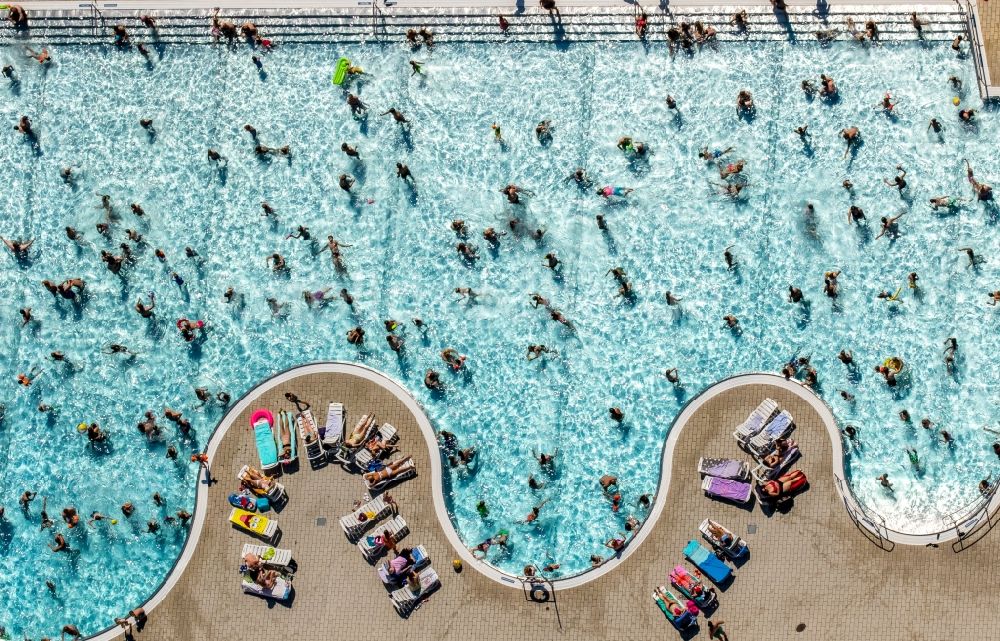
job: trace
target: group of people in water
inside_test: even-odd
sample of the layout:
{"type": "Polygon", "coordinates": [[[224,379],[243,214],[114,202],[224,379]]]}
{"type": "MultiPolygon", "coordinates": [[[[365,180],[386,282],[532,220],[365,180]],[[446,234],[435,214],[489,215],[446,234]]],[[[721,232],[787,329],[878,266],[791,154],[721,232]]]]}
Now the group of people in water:
{"type": "MultiPolygon", "coordinates": [[[[745,198],[747,161],[728,158],[735,150],[733,146],[703,147],[698,155],[713,176],[718,171],[717,193],[731,199],[745,198]]],[[[482,231],[483,240],[495,249],[507,234],[543,240],[546,230],[527,226],[516,212],[534,197],[531,190],[511,182],[498,190],[513,209],[505,232],[489,226],[482,231]]],[[[136,250],[147,243],[142,233],[129,227],[117,249],[101,249],[99,259],[110,273],[125,279],[144,254],[136,250]]],[[[232,44],[242,38],[261,53],[275,46],[251,21],[239,26],[219,17],[217,10],[212,17],[212,38],[232,44]]],[[[669,27],[666,33],[670,51],[685,50],[716,39],[716,30],[697,21],[669,27]]],[[[594,182],[584,167],[575,167],[565,179],[593,196],[612,202],[630,198],[634,188],[594,182]]],[[[954,209],[964,202],[992,202],[993,187],[977,179],[970,163],[965,161],[966,177],[972,193],[968,198],[946,194],[930,198],[932,209],[954,209]]],[[[59,304],[85,305],[90,292],[84,279],[75,277],[41,283],[59,304]]],[[[331,296],[334,287],[319,287],[301,292],[306,305],[317,308],[337,299],[354,309],[355,297],[345,286],[331,296]]],[[[97,234],[108,242],[123,220],[110,195],[101,194],[99,207],[105,214],[96,227],[97,234]]],[[[458,448],[453,434],[442,432],[451,468],[469,470],[477,459],[475,447],[458,448]]],[[[841,91],[833,77],[821,73],[818,79],[801,80],[801,90],[806,96],[834,100],[841,91]]],[[[559,450],[534,454],[539,469],[526,477],[530,492],[537,493],[550,481],[538,479],[552,474],[559,450]]],[[[328,235],[315,255],[327,252],[338,277],[348,272],[344,250],[354,245],[328,235]]],[[[466,264],[479,260],[479,251],[469,240],[465,221],[456,217],[450,224],[458,239],[454,250],[466,264]]],[[[818,374],[807,358],[797,357],[784,365],[783,374],[811,386],[818,385],[818,374]]],[[[212,326],[204,320],[179,318],[175,324],[183,342],[203,341],[212,326]]],[[[541,293],[533,293],[529,303],[568,331],[575,332],[575,325],[541,293]]],[[[650,144],[622,135],[616,146],[629,161],[647,161],[653,152],[650,144]]],[[[385,340],[393,353],[406,354],[405,322],[385,319],[385,340]]],[[[261,143],[256,129],[247,123],[242,129],[250,136],[256,157],[290,157],[290,145],[272,147],[261,143]]],[[[606,540],[605,547],[616,555],[642,522],[631,513],[622,520],[623,530],[606,540]]],[[[597,482],[613,513],[619,513],[625,504],[615,476],[605,475],[597,482]]],[[[459,375],[467,371],[468,356],[449,346],[439,352],[446,371],[459,375]]],[[[124,24],[112,27],[113,44],[124,49],[133,45],[144,57],[150,55],[124,24]]],[[[615,266],[606,273],[614,279],[619,299],[635,297],[635,287],[622,267],[615,266]]],[[[863,134],[857,126],[846,126],[836,134],[845,146],[844,157],[859,151],[863,134]]],[[[759,107],[750,88],[738,91],[734,106],[739,117],[751,117],[759,107]]],[[[0,238],[17,261],[24,261],[34,249],[34,239],[0,238]]],[[[492,547],[507,547],[512,531],[504,528],[474,548],[475,555],[485,557],[492,547]]],[[[161,440],[164,432],[150,409],[136,425],[146,439],[161,440]]],[[[158,310],[156,294],[137,298],[132,308],[142,319],[155,319],[158,310]]],[[[898,237],[902,213],[882,216],[877,239],[898,237]]],[[[560,350],[547,344],[527,344],[526,360],[560,358],[560,350]]],[[[203,404],[229,405],[229,393],[198,387],[194,395],[203,404]]],[[[848,21],[848,31],[856,41],[878,42],[878,26],[870,20],[862,31],[848,21]]],[[[166,407],[164,417],[176,425],[178,438],[187,438],[193,426],[180,412],[166,407]]],[[[95,448],[109,439],[109,431],[90,421],[80,430],[95,448]]],[[[839,297],[841,270],[825,271],[822,290],[831,300],[839,297]]],[[[912,177],[901,164],[894,176],[885,179],[886,187],[904,194],[912,177]]],[[[269,271],[280,275],[290,270],[289,259],[275,251],[263,260],[269,271]]],[[[551,120],[541,120],[533,133],[544,147],[559,133],[551,120]]],[[[358,95],[345,90],[347,106],[354,118],[367,118],[368,108],[358,95]]],[[[414,118],[391,106],[380,113],[398,127],[411,128],[414,118]]],[[[519,523],[536,528],[551,498],[542,498],[519,523]]],[[[434,35],[429,29],[407,33],[410,46],[432,48],[434,35]]],[[[28,389],[47,369],[35,365],[17,376],[17,385],[28,389]]],[[[427,369],[423,384],[434,392],[444,392],[448,386],[438,371],[427,369]]],[[[27,114],[14,127],[24,138],[37,142],[39,134],[27,114]]],[[[875,107],[890,115],[898,114],[899,98],[886,93],[875,107]]],[[[635,26],[638,37],[647,37],[650,19],[636,4],[635,26]]],[[[359,347],[365,344],[366,329],[358,324],[346,333],[347,342],[359,347]]],[[[848,224],[868,225],[865,211],[853,203],[847,213],[848,224]]],[[[563,262],[553,250],[542,257],[542,267],[559,274],[563,262]]],[[[884,364],[875,367],[888,386],[896,386],[899,370],[884,364]]],[[[396,162],[396,176],[412,188],[417,180],[406,163],[396,162]]],[[[8,9],[10,21],[20,28],[27,28],[27,12],[15,5],[8,9]]],[[[560,565],[554,557],[542,567],[526,566],[525,576],[558,571],[560,565]]],[[[953,338],[942,359],[949,373],[956,367],[957,342],[953,338]]],[[[92,244],[82,232],[68,225],[64,232],[69,242],[84,246],[92,244]]],[[[61,513],[68,530],[79,526],[82,517],[69,505],[61,513]]],[[[336,181],[343,192],[354,194],[358,179],[345,172],[336,181]]],[[[312,242],[314,231],[300,224],[285,238],[312,242]]],[[[788,303],[801,306],[809,301],[800,287],[789,285],[788,303]]],[[[133,358],[137,355],[122,344],[107,343],[102,352],[133,358]]],[[[470,287],[455,287],[456,300],[474,303],[479,294],[470,287]]],[[[54,64],[50,51],[25,51],[40,66],[54,64]]],[[[183,509],[163,517],[166,522],[182,526],[192,517],[183,509]]],[[[222,298],[226,304],[242,305],[243,294],[228,286],[222,298]]],[[[363,162],[358,148],[345,141],[339,148],[353,162],[363,162]]],[[[287,313],[287,304],[268,297],[267,306],[274,317],[287,313]]],[[[54,553],[68,551],[71,543],[59,532],[50,547],[54,553]]],[[[59,176],[70,186],[79,179],[79,169],[65,166],[59,176]]],[[[205,151],[209,163],[223,168],[229,161],[215,149],[205,151]]],[[[730,245],[722,256],[728,270],[738,269],[737,254],[730,245]]],[[[36,493],[25,489],[19,505],[27,518],[36,493]]],[[[499,123],[493,123],[486,135],[499,144],[506,144],[499,123]]],[[[742,11],[732,15],[731,24],[742,30],[748,29],[748,16],[742,11]]],[[[103,521],[118,522],[97,510],[85,521],[90,528],[103,521]]],[[[961,124],[975,123],[975,109],[962,109],[956,113],[961,124]]],[[[59,351],[51,351],[51,361],[71,367],[75,360],[59,351]]],[[[900,291],[885,290],[876,296],[892,304],[901,302],[900,291]]],[[[30,305],[19,310],[23,325],[38,321],[30,305]]],[[[267,219],[277,219],[276,207],[263,200],[260,214],[267,219]]],[[[426,75],[425,62],[410,60],[409,75],[426,75]]],[[[721,319],[733,332],[740,332],[740,320],[732,313],[721,319]]],[[[42,529],[53,527],[43,498],[39,519],[42,529]]],[[[137,125],[152,135],[158,127],[151,118],[141,118],[137,125]]],[[[148,215],[140,203],[129,203],[127,210],[140,219],[148,215]]],[[[804,124],[794,131],[805,144],[814,133],[804,124]]],[[[668,381],[679,386],[680,372],[673,366],[664,373],[668,381]]],[[[143,15],[139,21],[156,36],[156,19],[143,15]]],[[[190,245],[184,249],[184,258],[199,263],[200,254],[190,245]]],[[[618,405],[609,409],[610,418],[621,423],[625,412],[618,405]]],[[[185,279],[172,269],[169,278],[180,289],[186,288],[185,279]]],[[[125,519],[137,509],[130,500],[119,506],[125,519]]],[[[635,503],[640,510],[648,509],[652,499],[644,493],[635,503]]],[[[429,325],[416,316],[411,323],[423,336],[429,325]]],[[[939,135],[945,126],[932,117],[927,129],[939,135]]],[[[665,97],[667,109],[676,112],[681,108],[676,97],[665,97]]],[[[815,34],[820,41],[833,40],[839,29],[815,34]]],[[[595,216],[598,229],[608,233],[608,223],[603,214],[595,216]]],[[[849,368],[854,361],[851,352],[841,351],[839,358],[849,368]]],[[[486,520],[490,506],[480,500],[475,509],[486,520]]],[[[682,299],[666,291],[667,305],[680,306],[682,299]]],[[[154,533],[161,528],[157,519],[149,519],[146,531],[154,533]]],[[[917,273],[909,273],[909,289],[919,289],[917,273]]],[[[920,33],[927,22],[913,14],[913,25],[920,33]]],[[[2,75],[14,82],[17,70],[8,65],[2,75]]],[[[157,247],[152,256],[166,264],[166,253],[157,247]]],[[[973,265],[978,258],[972,248],[962,248],[973,265]]],[[[1000,302],[999,291],[988,293],[990,306],[1000,302]]],[[[177,459],[177,447],[170,444],[166,456],[177,459]]],[[[604,555],[594,554],[591,560],[595,566],[604,562],[604,555]]],[[[156,492],[152,501],[162,509],[164,499],[156,492]]],[[[845,179],[842,187],[853,195],[854,185],[845,179]]],[[[953,76],[947,82],[961,90],[961,81],[953,76]]],[[[365,74],[359,67],[351,67],[350,76],[365,74]]],[[[848,425],[848,437],[857,437],[857,428],[848,425]]],[[[511,24],[501,15],[501,29],[507,30],[511,24]]],[[[886,473],[878,481],[891,490],[886,473]]],[[[253,62],[260,70],[263,61],[254,54],[253,62]]],[[[953,440],[946,430],[940,435],[947,443],[953,440]]],[[[42,401],[38,411],[53,409],[42,401]]],[[[806,216],[816,213],[809,203],[806,216]]],[[[1000,457],[1000,442],[993,447],[1000,457]]],[[[952,48],[962,47],[960,37],[952,48]]]]}

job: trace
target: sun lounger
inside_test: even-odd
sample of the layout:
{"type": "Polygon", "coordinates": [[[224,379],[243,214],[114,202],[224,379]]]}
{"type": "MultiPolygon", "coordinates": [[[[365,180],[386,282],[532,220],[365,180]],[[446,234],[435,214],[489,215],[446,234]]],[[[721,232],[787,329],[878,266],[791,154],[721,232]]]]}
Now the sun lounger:
{"type": "Polygon", "coordinates": [[[365,483],[369,490],[379,490],[392,483],[410,478],[416,474],[416,469],[412,459],[408,458],[402,464],[393,470],[388,467],[384,469],[364,474],[365,483]]]}
{"type": "Polygon", "coordinates": [[[408,585],[390,593],[390,597],[397,612],[402,616],[406,616],[419,606],[422,601],[441,585],[439,577],[432,567],[427,567],[419,573],[420,589],[415,593],[408,585]]]}
{"type": "Polygon", "coordinates": [[[708,476],[703,479],[702,488],[709,497],[716,498],[741,503],[745,503],[749,501],[752,495],[752,487],[750,483],[728,479],[724,479],[708,476]]]}
{"type": "Polygon", "coordinates": [[[730,458],[715,458],[703,457],[699,459],[698,468],[698,472],[703,476],[712,476],[718,478],[730,479],[744,481],[748,479],[749,475],[749,466],[746,462],[730,458]]]}
{"type": "Polygon", "coordinates": [[[229,518],[230,522],[242,530],[248,533],[259,537],[265,540],[272,540],[277,533],[278,529],[277,521],[261,515],[237,508],[233,508],[229,518]]]}
{"type": "Polygon", "coordinates": [[[746,556],[749,551],[746,543],[732,532],[718,523],[709,519],[705,519],[700,525],[699,530],[702,534],[711,544],[714,548],[720,551],[728,557],[734,560],[738,560],[746,556]],[[713,534],[710,528],[711,525],[717,526],[723,530],[723,536],[728,535],[729,538],[724,542],[721,536],[718,537],[713,534]]]}
{"type": "Polygon", "coordinates": [[[672,584],[686,597],[692,600],[703,610],[709,609],[717,604],[717,597],[714,591],[707,589],[703,582],[691,573],[682,565],[677,565],[670,573],[670,579],[672,584]]]}
{"type": "Polygon", "coordinates": [[[755,468],[751,472],[754,479],[760,483],[776,479],[787,471],[789,467],[801,457],[801,453],[798,447],[794,445],[788,448],[785,453],[774,467],[768,467],[762,462],[755,468]]]}
{"type": "Polygon", "coordinates": [[[329,404],[322,442],[323,446],[328,449],[336,448],[342,441],[346,418],[346,414],[343,404],[338,402],[332,402],[329,404]]]}
{"type": "Polygon", "coordinates": [[[398,574],[394,575],[390,573],[390,560],[384,560],[378,567],[377,572],[384,585],[388,588],[396,588],[406,580],[406,574],[411,570],[419,571],[430,563],[429,555],[423,545],[412,549],[412,554],[413,562],[401,570],[398,574]]]}
{"type": "Polygon", "coordinates": [[[307,457],[311,465],[315,466],[324,460],[324,454],[318,431],[311,410],[308,409],[303,412],[299,413],[297,417],[297,422],[299,433],[305,448],[307,457]]]}
{"type": "Polygon", "coordinates": [[[292,587],[291,582],[281,577],[276,578],[274,587],[270,589],[265,588],[256,583],[251,573],[244,573],[241,580],[243,591],[249,594],[253,594],[260,597],[282,601],[287,599],[291,595],[292,587]]]}
{"type": "Polygon", "coordinates": [[[284,567],[288,566],[292,560],[292,551],[288,549],[281,549],[270,546],[246,543],[243,547],[241,554],[241,558],[249,554],[253,554],[258,557],[265,566],[284,567]]]}
{"type": "Polygon", "coordinates": [[[654,600],[664,614],[677,630],[683,630],[696,624],[696,615],[689,611],[684,603],[662,585],[658,590],[654,590],[652,594],[654,600]],[[675,612],[676,607],[679,611],[675,612]]]}
{"type": "Polygon", "coordinates": [[[405,521],[401,516],[398,515],[391,519],[385,522],[367,535],[361,538],[357,545],[362,555],[366,561],[371,562],[386,552],[386,547],[382,542],[382,537],[387,531],[397,543],[409,534],[409,529],[405,521]]]}
{"type": "Polygon", "coordinates": [[[297,445],[296,426],[292,413],[287,411],[282,411],[278,413],[277,424],[274,429],[274,437],[275,443],[278,453],[278,459],[282,466],[288,466],[293,464],[297,458],[297,445]],[[283,451],[284,447],[282,440],[284,438],[283,433],[287,435],[290,448],[289,454],[286,457],[283,451]]]}
{"type": "Polygon", "coordinates": [[[364,533],[374,525],[394,513],[394,504],[386,501],[383,496],[374,498],[351,513],[341,518],[340,523],[345,533],[353,542],[358,540],[364,533]]]}
{"type": "Polygon", "coordinates": [[[279,466],[278,453],[272,428],[274,422],[273,415],[265,410],[257,410],[252,417],[257,419],[250,423],[254,433],[261,468],[264,474],[274,470],[279,466]]]}
{"type": "Polygon", "coordinates": [[[683,554],[710,580],[716,584],[720,584],[724,583],[730,579],[732,575],[732,569],[697,541],[691,539],[684,549],[683,554]]]}
{"type": "Polygon", "coordinates": [[[760,404],[748,417],[743,423],[739,425],[733,433],[733,435],[741,444],[746,442],[758,433],[771,418],[777,413],[778,409],[777,403],[769,398],[765,398],[760,404]]]}
{"type": "Polygon", "coordinates": [[[773,419],[756,435],[749,440],[747,446],[750,451],[756,456],[760,456],[765,452],[773,448],[775,443],[778,439],[786,437],[794,428],[792,417],[787,411],[783,411],[773,419]]]}
{"type": "Polygon", "coordinates": [[[344,436],[335,449],[332,457],[344,466],[351,467],[355,465],[354,457],[365,445],[378,427],[374,419],[374,414],[370,413],[362,416],[354,428],[349,432],[345,431],[344,436]]]}
{"type": "MultiPolygon", "coordinates": [[[[279,501],[285,498],[286,494],[285,487],[280,483],[270,478],[267,490],[255,487],[250,488],[252,493],[256,496],[266,496],[270,501],[275,502],[279,501]]],[[[249,482],[250,466],[244,465],[238,473],[237,477],[240,481],[249,482]]]]}
{"type": "MultiPolygon", "coordinates": [[[[390,446],[395,444],[399,439],[398,433],[395,427],[388,423],[384,423],[378,430],[377,439],[385,446],[390,446]]],[[[369,463],[376,458],[366,446],[358,449],[354,455],[353,462],[355,468],[362,472],[367,472],[369,463]]]]}

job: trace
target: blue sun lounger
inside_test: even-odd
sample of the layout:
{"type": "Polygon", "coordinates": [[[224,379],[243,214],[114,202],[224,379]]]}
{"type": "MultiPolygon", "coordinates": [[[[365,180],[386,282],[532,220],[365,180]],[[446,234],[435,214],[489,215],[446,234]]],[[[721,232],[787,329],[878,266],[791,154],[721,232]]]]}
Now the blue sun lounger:
{"type": "Polygon", "coordinates": [[[715,584],[720,584],[724,583],[732,577],[732,569],[719,559],[710,551],[695,540],[690,540],[683,552],[686,557],[708,578],[715,584]]]}

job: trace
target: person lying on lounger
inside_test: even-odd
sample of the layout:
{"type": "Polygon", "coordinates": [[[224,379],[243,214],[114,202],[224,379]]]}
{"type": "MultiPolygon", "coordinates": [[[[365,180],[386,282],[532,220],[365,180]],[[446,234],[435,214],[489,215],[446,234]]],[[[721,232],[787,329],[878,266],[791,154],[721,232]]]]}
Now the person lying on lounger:
{"type": "Polygon", "coordinates": [[[363,474],[365,480],[373,483],[393,478],[400,473],[412,465],[412,461],[411,457],[407,457],[390,463],[380,470],[363,474]]]}
{"type": "Polygon", "coordinates": [[[763,464],[769,468],[773,468],[777,466],[788,451],[796,445],[795,441],[790,439],[779,439],[775,442],[775,446],[773,451],[762,459],[763,464]]]}
{"type": "Polygon", "coordinates": [[[362,440],[368,432],[375,420],[374,414],[367,414],[360,419],[353,430],[349,433],[345,439],[345,444],[351,447],[356,447],[362,445],[362,440]]]}
{"type": "Polygon", "coordinates": [[[669,611],[675,617],[681,616],[685,612],[685,608],[678,602],[668,596],[664,587],[660,586],[654,590],[654,594],[657,604],[665,614],[669,611]]]}
{"type": "Polygon", "coordinates": [[[247,471],[241,479],[245,485],[252,489],[267,491],[273,487],[274,481],[272,477],[265,475],[261,472],[251,467],[247,467],[247,471]]]}
{"type": "Polygon", "coordinates": [[[779,498],[793,493],[804,486],[807,482],[806,475],[800,470],[794,470],[782,476],[776,480],[768,481],[760,486],[759,488],[763,498],[779,498]]]}
{"type": "Polygon", "coordinates": [[[724,546],[730,546],[733,542],[733,535],[727,531],[721,526],[713,521],[709,521],[708,529],[712,536],[724,546]]]}

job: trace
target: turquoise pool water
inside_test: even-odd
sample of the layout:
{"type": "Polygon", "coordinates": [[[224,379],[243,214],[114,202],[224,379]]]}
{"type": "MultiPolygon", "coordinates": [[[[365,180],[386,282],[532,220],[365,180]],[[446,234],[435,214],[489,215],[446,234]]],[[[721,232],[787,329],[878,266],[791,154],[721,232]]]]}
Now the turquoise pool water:
{"type": "MultiPolygon", "coordinates": [[[[993,421],[999,322],[985,294],[997,288],[996,210],[974,202],[947,214],[929,209],[929,196],[970,195],[961,159],[970,158],[984,181],[1000,159],[996,115],[983,112],[976,128],[960,127],[947,76],[974,84],[973,68],[944,45],[885,45],[875,50],[756,42],[671,60],[658,46],[646,55],[639,44],[533,45],[441,45],[431,54],[390,46],[288,46],[265,56],[266,79],[258,76],[246,51],[169,46],[150,71],[139,56],[105,47],[56,47],[54,68],[44,74],[12,46],[0,53],[17,67],[21,85],[3,89],[0,154],[7,185],[0,193],[4,237],[36,238],[30,260],[19,264],[5,251],[0,282],[8,316],[0,331],[5,419],[0,426],[1,573],[12,590],[0,620],[14,635],[51,633],[70,620],[92,633],[151,594],[183,546],[185,530],[162,523],[164,515],[192,507],[195,473],[186,456],[201,448],[223,410],[197,407],[195,384],[238,395],[275,371],[312,360],[357,360],[396,376],[420,398],[433,422],[478,449],[478,470],[450,478],[449,498],[456,528],[470,547],[505,528],[512,536],[505,556],[492,549],[488,561],[514,573],[527,563],[560,562],[563,575],[583,571],[634,508],[613,514],[596,481],[604,473],[618,474],[627,503],[656,490],[662,442],[672,419],[690,396],[723,376],[754,370],[777,371],[791,356],[811,354],[824,396],[842,422],[859,426],[859,446],[847,460],[854,492],[896,529],[917,532],[940,529],[941,515],[975,499],[977,482],[998,466],[982,424],[993,421]],[[42,495],[54,520],[65,505],[120,516],[118,505],[129,499],[138,506],[132,519],[68,532],[71,555],[48,552],[54,530],[38,527],[42,495]],[[697,158],[698,149],[731,146],[746,163],[746,197],[734,203],[716,194],[717,170],[697,158]],[[338,56],[346,54],[372,74],[356,90],[372,108],[367,122],[354,121],[329,75],[338,56]],[[149,445],[135,428],[145,409],[181,408],[195,426],[186,440],[165,420],[167,442],[149,445]],[[99,262],[99,249],[117,251],[129,227],[146,236],[127,279],[112,274],[99,262]],[[626,203],[612,205],[562,179],[583,165],[597,182],[636,188],[626,203]],[[338,275],[318,244],[284,238],[300,224],[345,242],[346,274],[338,275]],[[431,326],[425,338],[408,325],[404,358],[388,350],[381,321],[418,316],[431,326]],[[542,242],[508,233],[494,252],[480,236],[486,226],[503,229],[511,216],[547,231],[542,242]],[[797,88],[801,79],[831,73],[842,90],[840,102],[808,101],[797,88]],[[39,282],[86,278],[90,298],[80,307],[50,297],[39,282]],[[912,385],[891,392],[871,368],[893,354],[907,361],[912,385]],[[355,313],[339,301],[309,310],[301,291],[346,286],[356,298],[355,313]],[[556,471],[537,492],[525,480],[538,469],[530,451],[558,449],[556,471]],[[292,145],[292,159],[256,160],[244,123],[253,123],[266,146],[292,145]],[[212,329],[201,345],[186,344],[172,325],[182,316],[205,319],[212,329]],[[652,145],[649,163],[629,163],[614,146],[623,134],[652,145]],[[110,242],[96,235],[101,193],[109,194],[119,216],[110,242]],[[93,452],[75,426],[96,420],[112,435],[109,451],[93,452]],[[453,218],[464,218],[480,257],[468,264],[456,252],[453,218]],[[549,298],[575,325],[571,332],[528,304],[532,291],[549,298]],[[890,305],[875,295],[903,284],[911,270],[920,274],[920,295],[904,289],[904,304],[890,305]],[[872,226],[866,231],[847,224],[847,177],[872,226]],[[741,88],[752,88],[759,110],[753,120],[737,119],[733,103],[741,88]],[[876,239],[878,216],[905,211],[897,240],[876,239]],[[450,375],[438,355],[447,346],[469,355],[466,374],[450,375]],[[637,294],[631,304],[615,298],[614,265],[625,268],[637,294]],[[512,181],[535,192],[523,207],[509,206],[498,189],[512,181]],[[946,336],[959,337],[958,373],[946,376],[941,352],[946,336]],[[845,160],[838,130],[860,126],[865,145],[845,160]],[[142,320],[130,307],[150,290],[157,293],[157,321],[142,320]],[[12,128],[20,115],[30,115],[39,137],[38,154],[12,128]],[[905,199],[881,183],[902,162],[911,191],[905,199]],[[842,269],[837,305],[823,295],[823,272],[842,269]],[[918,426],[924,415],[956,437],[948,448],[918,426]],[[424,370],[440,370],[449,390],[434,396],[422,386],[424,370]],[[106,342],[121,342],[139,354],[133,361],[100,353],[106,342]],[[875,108],[885,90],[902,99],[893,120],[875,108]],[[393,105],[414,122],[408,134],[379,113],[393,105]],[[528,362],[524,353],[531,342],[556,348],[560,355],[528,362]],[[553,144],[541,147],[532,130],[543,118],[553,121],[553,144]],[[275,250],[287,257],[290,272],[275,276],[263,262],[275,250]],[[414,192],[395,178],[396,161],[406,161],[417,178],[414,192]],[[358,323],[369,332],[363,349],[347,344],[344,333],[358,323]],[[804,289],[809,311],[784,301],[789,283],[804,289]],[[852,378],[834,356],[851,348],[860,367],[852,378]],[[229,158],[225,176],[205,159],[210,146],[229,158]],[[34,365],[46,371],[29,389],[14,380],[34,365]],[[974,270],[957,249],[971,245],[987,260],[974,270]],[[353,200],[336,185],[344,171],[358,178],[353,200]],[[356,165],[338,150],[343,141],[359,146],[364,162],[356,165]],[[73,372],[45,358],[62,349],[80,368],[73,372]],[[62,233],[67,224],[83,230],[88,242],[77,247],[62,233]],[[455,287],[473,287],[480,295],[473,305],[456,300],[455,287]],[[30,306],[39,322],[20,329],[17,308],[30,306]],[[807,122],[814,138],[806,150],[792,129],[807,122]],[[243,307],[222,301],[227,285],[246,295],[243,307]],[[265,297],[289,303],[283,317],[272,318],[265,297]],[[40,495],[25,514],[16,503],[27,488],[40,495]],[[931,115],[945,123],[942,142],[926,131],[931,115]],[[425,61],[426,78],[409,76],[409,57],[425,61]],[[532,525],[515,524],[544,499],[549,499],[532,525]],[[917,447],[924,470],[911,469],[904,447],[917,447]],[[78,186],[64,185],[58,170],[76,166],[78,186]],[[721,255],[730,244],[740,265],[728,272],[721,255]],[[557,275],[541,264],[550,251],[563,262],[557,275]],[[888,495],[874,479],[887,471],[897,491],[888,495]],[[684,386],[675,389],[662,374],[677,366],[684,386]],[[740,318],[740,336],[722,326],[728,312],[740,318]],[[276,207],[276,223],[260,216],[263,198],[276,207]],[[155,141],[137,125],[144,116],[155,119],[155,141]],[[677,119],[663,105],[668,92],[680,103],[677,119]],[[495,144],[489,126],[499,122],[507,145],[495,144]],[[607,416],[612,404],[626,412],[621,426],[607,416]],[[150,517],[164,525],[156,536],[145,532],[150,517]],[[181,451],[176,464],[164,455],[170,442],[181,451]],[[666,290],[684,299],[678,308],[666,305],[666,290]],[[196,248],[203,262],[184,258],[184,246],[196,248]],[[182,291],[168,277],[173,269],[187,281],[182,291]],[[609,221],[606,235],[593,222],[598,213],[609,221]],[[132,216],[130,202],[142,203],[146,217],[132,216]],[[35,411],[42,401],[57,408],[57,415],[35,411]],[[909,408],[916,429],[896,418],[909,408]],[[480,499],[490,508],[486,520],[474,508],[480,499]],[[167,501],[161,509],[150,500],[155,490],[167,501]]],[[[962,104],[980,108],[973,89],[962,104]]]]}

